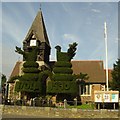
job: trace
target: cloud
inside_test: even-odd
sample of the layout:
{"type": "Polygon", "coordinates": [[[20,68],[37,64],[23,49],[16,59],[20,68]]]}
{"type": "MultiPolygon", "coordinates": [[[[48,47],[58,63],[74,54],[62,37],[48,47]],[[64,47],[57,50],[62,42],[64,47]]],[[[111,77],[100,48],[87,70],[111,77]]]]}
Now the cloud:
{"type": "Polygon", "coordinates": [[[64,34],[63,37],[64,40],[73,41],[71,42],[79,41],[79,39],[76,35],[70,34],[64,34]]]}
{"type": "Polygon", "coordinates": [[[92,12],[97,13],[101,13],[101,11],[97,9],[91,9],[92,12]]]}

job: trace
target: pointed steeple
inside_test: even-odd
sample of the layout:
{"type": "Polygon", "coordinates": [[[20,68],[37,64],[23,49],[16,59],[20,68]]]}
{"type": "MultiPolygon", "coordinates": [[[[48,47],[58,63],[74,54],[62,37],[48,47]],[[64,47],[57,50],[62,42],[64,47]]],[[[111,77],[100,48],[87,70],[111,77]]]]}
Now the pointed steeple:
{"type": "Polygon", "coordinates": [[[43,17],[42,12],[43,11],[39,10],[32,24],[32,25],[29,30],[23,42],[25,42],[26,40],[26,42],[30,40],[33,35],[35,36],[36,40],[40,41],[40,43],[43,42],[47,44],[49,47],[50,45],[47,34],[45,26],[43,17]]]}
{"type": "Polygon", "coordinates": [[[48,63],[49,61],[50,49],[51,49],[49,41],[47,34],[47,32],[45,26],[43,17],[42,12],[43,11],[39,10],[29,30],[23,42],[23,47],[24,51],[29,52],[29,51],[31,47],[31,46],[35,46],[37,45],[39,49],[37,60],[38,61],[45,61],[43,62],[48,63]]]}

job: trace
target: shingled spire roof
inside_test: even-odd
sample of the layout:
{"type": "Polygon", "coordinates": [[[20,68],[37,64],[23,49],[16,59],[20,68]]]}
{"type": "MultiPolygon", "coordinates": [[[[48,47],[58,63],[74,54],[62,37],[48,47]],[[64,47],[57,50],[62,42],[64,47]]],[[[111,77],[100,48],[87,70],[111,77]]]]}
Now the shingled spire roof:
{"type": "Polygon", "coordinates": [[[45,26],[43,17],[42,12],[43,11],[39,10],[33,22],[31,27],[28,32],[23,42],[25,41],[29,41],[32,35],[35,35],[36,39],[40,41],[41,42],[45,42],[49,47],[50,45],[47,34],[45,26]]]}

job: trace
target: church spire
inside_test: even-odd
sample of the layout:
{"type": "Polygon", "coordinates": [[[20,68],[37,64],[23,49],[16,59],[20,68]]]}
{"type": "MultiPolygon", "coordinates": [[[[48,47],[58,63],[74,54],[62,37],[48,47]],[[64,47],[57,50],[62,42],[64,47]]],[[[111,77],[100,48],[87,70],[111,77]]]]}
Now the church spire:
{"type": "Polygon", "coordinates": [[[39,10],[29,30],[23,42],[23,47],[24,51],[29,51],[30,47],[31,49],[31,44],[34,40],[35,42],[34,46],[35,45],[37,45],[39,48],[38,61],[42,61],[49,62],[50,49],[51,49],[49,41],[47,34],[47,32],[45,26],[43,17],[42,12],[43,11],[39,10]]]}
{"type": "Polygon", "coordinates": [[[47,34],[45,26],[43,17],[42,12],[43,11],[39,10],[32,24],[32,25],[29,30],[23,42],[29,41],[33,35],[35,36],[38,41],[46,43],[49,47],[50,45],[47,34]]]}

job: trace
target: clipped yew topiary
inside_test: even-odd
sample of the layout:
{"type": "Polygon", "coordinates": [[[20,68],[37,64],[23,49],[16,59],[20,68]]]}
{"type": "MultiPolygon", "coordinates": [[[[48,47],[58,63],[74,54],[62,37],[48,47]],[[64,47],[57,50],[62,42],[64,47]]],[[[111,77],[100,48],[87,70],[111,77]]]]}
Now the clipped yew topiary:
{"type": "Polygon", "coordinates": [[[20,81],[16,81],[15,89],[16,91],[29,92],[29,93],[32,92],[36,92],[40,93],[42,92],[41,81],[39,79],[39,74],[40,70],[38,69],[39,65],[36,61],[37,60],[37,56],[38,48],[36,47],[31,47],[29,52],[22,51],[21,48],[16,47],[16,52],[23,55],[24,59],[25,59],[25,61],[23,65],[23,72],[24,74],[20,77],[17,79],[20,81]]]}
{"type": "Polygon", "coordinates": [[[53,72],[52,80],[50,81],[48,81],[47,88],[47,92],[49,93],[53,93],[59,95],[64,94],[63,97],[65,94],[69,94],[76,95],[78,91],[78,88],[76,83],[73,79],[73,74],[72,76],[73,70],[72,71],[71,66],[72,68],[71,59],[74,57],[76,49],[77,43],[72,43],[74,44],[70,44],[69,47],[68,51],[66,52],[61,52],[61,47],[59,46],[54,47],[57,49],[57,61],[54,65],[53,72]]]}
{"type": "Polygon", "coordinates": [[[53,72],[57,74],[57,73],[66,74],[72,74],[73,72],[74,71],[70,68],[66,67],[55,67],[54,69],[53,67],[53,72]]]}

